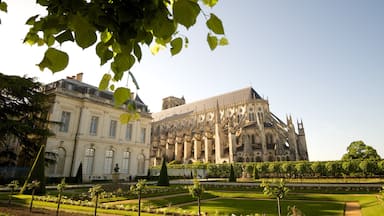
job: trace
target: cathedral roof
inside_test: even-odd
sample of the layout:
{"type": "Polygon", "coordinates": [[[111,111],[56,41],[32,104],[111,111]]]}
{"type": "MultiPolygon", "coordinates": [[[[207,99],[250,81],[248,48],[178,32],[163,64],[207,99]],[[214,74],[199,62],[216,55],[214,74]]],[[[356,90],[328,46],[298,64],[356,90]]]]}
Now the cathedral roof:
{"type": "Polygon", "coordinates": [[[264,99],[251,87],[245,88],[223,94],[215,96],[201,100],[178,106],[161,111],[157,113],[153,113],[153,117],[154,121],[158,121],[162,119],[167,118],[172,116],[181,115],[185,113],[202,112],[208,110],[216,109],[217,105],[220,107],[225,107],[231,105],[240,103],[251,100],[260,99],[264,99]]]}

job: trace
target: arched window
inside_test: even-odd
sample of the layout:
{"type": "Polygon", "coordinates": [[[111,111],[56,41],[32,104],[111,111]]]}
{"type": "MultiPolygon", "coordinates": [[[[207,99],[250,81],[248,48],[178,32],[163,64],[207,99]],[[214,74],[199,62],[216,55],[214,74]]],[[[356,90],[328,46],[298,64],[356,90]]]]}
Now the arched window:
{"type": "Polygon", "coordinates": [[[56,170],[55,171],[56,175],[63,176],[64,174],[65,162],[66,154],[66,150],[64,148],[60,147],[58,149],[58,154],[56,166],[56,170]]]}
{"type": "Polygon", "coordinates": [[[143,175],[145,172],[145,158],[143,154],[139,154],[137,160],[138,160],[138,164],[137,173],[139,175],[143,175]]]}
{"type": "Polygon", "coordinates": [[[93,171],[94,160],[95,154],[95,149],[91,147],[91,148],[86,149],[84,163],[85,172],[83,173],[86,175],[92,175],[93,171]]]}
{"type": "Polygon", "coordinates": [[[128,175],[129,171],[130,157],[130,152],[128,151],[124,151],[126,152],[123,152],[122,170],[122,173],[127,173],[128,175]]]}
{"type": "Polygon", "coordinates": [[[105,153],[104,171],[104,174],[110,174],[112,173],[114,152],[113,150],[107,150],[105,153]]]}
{"type": "Polygon", "coordinates": [[[252,111],[250,111],[249,114],[249,121],[253,122],[254,120],[255,122],[255,113],[252,111]]]}
{"type": "Polygon", "coordinates": [[[260,156],[257,156],[256,158],[256,162],[262,162],[262,160],[260,156]]]}
{"type": "Polygon", "coordinates": [[[255,135],[253,133],[251,136],[251,142],[252,144],[256,143],[255,135]]]}

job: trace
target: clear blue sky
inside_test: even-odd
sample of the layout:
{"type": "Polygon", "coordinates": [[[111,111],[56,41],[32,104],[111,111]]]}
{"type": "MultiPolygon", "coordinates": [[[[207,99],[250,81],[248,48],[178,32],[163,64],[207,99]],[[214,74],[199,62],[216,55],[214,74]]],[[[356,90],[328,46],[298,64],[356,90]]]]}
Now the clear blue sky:
{"type": "MultiPolygon", "coordinates": [[[[384,157],[384,32],[384,0],[324,0],[320,1],[310,0],[247,0],[237,1],[221,0],[213,11],[222,19],[230,45],[211,52],[206,42],[206,30],[203,17],[200,17],[198,25],[193,27],[188,33],[190,41],[189,47],[177,56],[173,57],[165,50],[156,56],[145,52],[141,63],[132,69],[140,85],[139,95],[153,112],[160,110],[162,98],[172,95],[185,97],[190,102],[245,87],[252,86],[261,95],[269,99],[271,111],[284,120],[287,114],[291,114],[294,119],[303,120],[306,132],[310,160],[337,160],[346,152],[346,148],[352,141],[361,140],[372,146],[384,157]]],[[[70,64],[66,71],[53,75],[48,71],[40,72],[35,65],[42,59],[44,49],[21,44],[28,27],[24,25],[27,18],[41,11],[35,5],[33,0],[9,0],[9,14],[0,13],[2,24],[0,28],[0,73],[39,76],[39,81],[46,83],[80,72],[85,72],[84,81],[97,86],[102,75],[108,71],[108,67],[98,67],[99,62],[92,48],[84,51],[72,45],[66,44],[63,48],[70,53],[70,64]]]]}

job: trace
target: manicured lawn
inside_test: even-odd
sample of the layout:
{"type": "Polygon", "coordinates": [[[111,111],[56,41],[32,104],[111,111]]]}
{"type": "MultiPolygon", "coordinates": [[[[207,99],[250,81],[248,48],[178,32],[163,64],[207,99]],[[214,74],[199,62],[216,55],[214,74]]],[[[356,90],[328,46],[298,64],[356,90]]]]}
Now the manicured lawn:
{"type": "MultiPolygon", "coordinates": [[[[218,198],[220,199],[210,200],[202,203],[202,212],[206,212],[210,215],[229,215],[234,214],[238,215],[257,214],[277,215],[276,202],[275,200],[258,200],[242,199],[238,199],[218,198]]],[[[293,201],[282,201],[282,215],[287,215],[288,206],[292,206],[295,205],[307,215],[326,216],[333,215],[338,216],[342,216],[344,211],[344,203],[313,202],[302,202],[298,203],[293,201]]],[[[194,205],[183,206],[183,209],[197,211],[197,207],[195,203],[194,205]]]]}
{"type": "MultiPolygon", "coordinates": [[[[356,201],[360,203],[362,210],[363,216],[384,216],[384,204],[379,203],[375,194],[341,194],[319,193],[300,193],[290,192],[285,200],[282,201],[282,215],[287,215],[287,210],[288,206],[295,206],[301,210],[306,215],[328,215],[343,215],[345,202],[356,201]]],[[[247,191],[233,191],[207,190],[204,194],[202,204],[202,211],[206,212],[210,215],[227,215],[234,214],[239,215],[256,214],[277,215],[276,200],[267,198],[263,193],[251,190],[247,191]]],[[[178,195],[166,197],[160,197],[166,195],[170,195],[167,193],[157,193],[157,197],[150,199],[143,198],[143,210],[151,208],[156,211],[161,208],[166,208],[168,212],[175,212],[184,213],[197,212],[197,206],[196,199],[192,198],[185,190],[180,190],[178,195]],[[182,204],[178,207],[175,207],[179,204],[182,204]]],[[[124,205],[131,206],[126,210],[97,209],[99,213],[104,213],[118,215],[136,215],[136,212],[126,211],[137,207],[137,200],[133,199],[124,205]]],[[[66,209],[72,211],[89,212],[93,212],[94,207],[79,206],[62,204],[60,209],[66,209]]],[[[27,205],[30,199],[30,195],[15,195],[13,201],[22,204],[27,205]]],[[[44,202],[35,200],[33,206],[40,207],[46,207],[56,209],[57,203],[44,202]]],[[[8,193],[0,193],[0,199],[4,201],[8,199],[8,193]]],[[[152,214],[144,213],[143,215],[156,215],[152,214]]],[[[147,197],[154,196],[152,194],[147,197]]]]}
{"type": "MultiPolygon", "coordinates": [[[[189,194],[183,194],[183,195],[168,197],[163,198],[159,199],[152,199],[145,202],[145,205],[148,206],[159,207],[163,207],[175,205],[185,203],[192,202],[196,201],[196,198],[194,198],[189,194]]],[[[215,195],[208,193],[204,193],[202,197],[203,201],[204,199],[208,199],[216,197],[215,195]]]]}

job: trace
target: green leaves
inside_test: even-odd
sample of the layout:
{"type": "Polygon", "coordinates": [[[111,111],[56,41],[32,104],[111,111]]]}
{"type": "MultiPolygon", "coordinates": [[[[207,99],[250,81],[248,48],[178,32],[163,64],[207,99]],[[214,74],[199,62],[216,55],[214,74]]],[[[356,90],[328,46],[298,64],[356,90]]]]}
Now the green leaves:
{"type": "Polygon", "coordinates": [[[201,10],[199,5],[194,1],[190,0],[178,0],[174,2],[173,7],[174,17],[175,21],[185,26],[187,29],[196,23],[196,18],[198,14],[199,14],[201,10]]]}
{"type": "Polygon", "coordinates": [[[131,94],[130,89],[122,87],[120,87],[116,89],[114,93],[115,106],[117,107],[120,106],[131,98],[131,94]]]}
{"type": "Polygon", "coordinates": [[[209,18],[206,23],[207,27],[215,33],[218,34],[224,34],[224,28],[222,24],[222,22],[215,14],[211,13],[209,18]]]}
{"type": "Polygon", "coordinates": [[[173,56],[177,54],[181,51],[183,44],[183,40],[179,37],[171,41],[171,51],[170,49],[172,56],[173,56]]]}
{"type": "Polygon", "coordinates": [[[114,60],[111,64],[111,68],[114,73],[115,73],[114,80],[121,80],[122,77],[124,72],[129,70],[133,65],[135,63],[135,59],[132,55],[122,54],[117,54],[114,59],[114,60]]]}
{"type": "MultiPolygon", "coordinates": [[[[214,33],[220,35],[224,35],[224,28],[222,22],[215,14],[211,13],[209,18],[206,23],[207,27],[214,33]]],[[[215,36],[211,33],[208,33],[207,37],[207,41],[211,50],[214,50],[218,45],[223,46],[228,45],[228,41],[227,38],[223,37],[219,40],[217,36],[215,36]]]]}
{"type": "Polygon", "coordinates": [[[113,53],[110,49],[109,51],[108,45],[104,44],[103,42],[99,42],[96,47],[96,53],[99,57],[101,62],[100,61],[100,65],[103,65],[111,59],[112,59],[113,55],[113,53]]]}
{"type": "Polygon", "coordinates": [[[83,16],[77,15],[75,15],[71,17],[70,26],[72,26],[75,33],[75,40],[78,45],[82,48],[84,49],[92,45],[96,42],[97,38],[95,31],[96,31],[94,27],[91,25],[89,23],[83,16]]]}
{"type": "Polygon", "coordinates": [[[99,89],[102,90],[106,90],[108,88],[110,80],[111,80],[111,75],[109,74],[104,74],[99,84],[99,89]]]}
{"type": "Polygon", "coordinates": [[[46,68],[50,69],[53,73],[60,71],[66,68],[66,65],[67,67],[69,57],[68,57],[67,53],[61,51],[54,48],[48,48],[47,51],[46,51],[43,59],[38,65],[41,71],[42,71],[46,68]]]}
{"type": "Polygon", "coordinates": [[[217,37],[212,35],[213,34],[208,33],[207,37],[207,41],[211,50],[213,50],[217,47],[218,43],[218,41],[217,37]]]}
{"type": "Polygon", "coordinates": [[[0,11],[7,12],[7,4],[5,2],[1,2],[0,0],[0,11]]]}
{"type": "Polygon", "coordinates": [[[203,3],[208,6],[212,8],[213,7],[217,4],[218,0],[203,0],[203,3]]]}
{"type": "Polygon", "coordinates": [[[67,30],[63,32],[62,33],[55,37],[56,41],[57,41],[61,44],[66,41],[72,41],[73,43],[74,39],[71,31],[67,30]]]}

